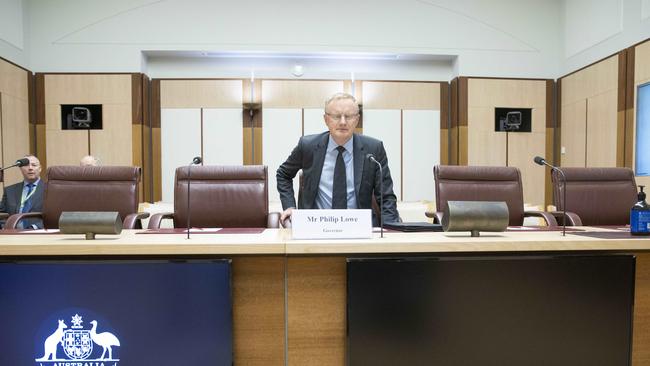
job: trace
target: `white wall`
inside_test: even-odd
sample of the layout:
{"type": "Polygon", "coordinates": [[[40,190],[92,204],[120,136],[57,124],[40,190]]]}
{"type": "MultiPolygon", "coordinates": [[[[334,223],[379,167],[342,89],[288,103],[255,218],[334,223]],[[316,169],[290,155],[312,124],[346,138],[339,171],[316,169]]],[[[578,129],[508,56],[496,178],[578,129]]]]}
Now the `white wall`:
{"type": "MultiPolygon", "coordinates": [[[[459,73],[465,75],[528,77],[554,77],[557,73],[561,47],[560,0],[359,0],[355,1],[339,0],[322,1],[312,0],[243,0],[239,1],[179,0],[156,1],[152,0],[24,0],[29,2],[31,64],[34,71],[144,71],[141,51],[156,50],[301,52],[374,52],[383,53],[458,56],[457,67],[459,73]]],[[[213,72],[207,66],[205,72],[213,72]]]]}
{"type": "Polygon", "coordinates": [[[584,0],[565,0],[563,6],[563,29],[564,45],[562,65],[560,76],[568,73],[613,54],[621,50],[650,37],[650,0],[600,0],[596,1],[584,0]]]}
{"type": "Polygon", "coordinates": [[[22,0],[0,0],[0,56],[14,63],[24,67],[28,64],[28,60],[29,56],[26,37],[29,31],[28,24],[24,20],[24,6],[22,0]]]}

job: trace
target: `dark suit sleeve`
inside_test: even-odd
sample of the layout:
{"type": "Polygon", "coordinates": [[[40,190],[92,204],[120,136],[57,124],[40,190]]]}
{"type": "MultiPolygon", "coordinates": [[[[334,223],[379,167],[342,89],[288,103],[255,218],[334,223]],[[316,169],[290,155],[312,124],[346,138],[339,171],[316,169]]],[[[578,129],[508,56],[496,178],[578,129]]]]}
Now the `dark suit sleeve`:
{"type": "Polygon", "coordinates": [[[381,164],[382,168],[383,176],[380,176],[380,172],[379,169],[375,169],[374,189],[373,189],[376,201],[379,205],[381,198],[383,195],[383,216],[384,222],[396,222],[400,221],[396,205],[396,197],[393,191],[393,183],[388,165],[388,161],[383,144],[381,142],[375,155],[377,160],[381,164]],[[383,191],[381,191],[380,181],[383,180],[383,191]]]}
{"type": "Polygon", "coordinates": [[[288,208],[295,208],[296,206],[293,184],[293,180],[297,173],[302,167],[302,148],[303,140],[301,137],[297,145],[293,150],[285,162],[278,168],[276,173],[277,187],[282,205],[284,211],[288,208]]]}
{"type": "Polygon", "coordinates": [[[0,212],[8,213],[7,202],[7,190],[5,189],[3,193],[2,200],[0,203],[0,212]]]}

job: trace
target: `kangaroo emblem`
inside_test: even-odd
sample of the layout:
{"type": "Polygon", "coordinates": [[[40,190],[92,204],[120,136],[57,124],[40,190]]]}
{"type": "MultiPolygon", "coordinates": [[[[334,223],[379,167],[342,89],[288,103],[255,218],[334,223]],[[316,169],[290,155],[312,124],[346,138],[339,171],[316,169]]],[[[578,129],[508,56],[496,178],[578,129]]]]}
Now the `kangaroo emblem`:
{"type": "Polygon", "coordinates": [[[57,347],[59,343],[63,346],[63,329],[67,328],[67,327],[63,320],[58,320],[58,328],[45,340],[44,345],[44,356],[36,360],[39,361],[48,361],[51,355],[52,360],[57,360],[56,354],[57,352],[57,347]]]}
{"type": "Polygon", "coordinates": [[[91,321],[92,327],[90,334],[92,341],[94,342],[103,348],[103,352],[99,360],[106,360],[105,355],[106,351],[108,351],[108,360],[112,360],[112,346],[120,346],[120,343],[116,336],[109,332],[96,333],[97,320],[91,321]]]}

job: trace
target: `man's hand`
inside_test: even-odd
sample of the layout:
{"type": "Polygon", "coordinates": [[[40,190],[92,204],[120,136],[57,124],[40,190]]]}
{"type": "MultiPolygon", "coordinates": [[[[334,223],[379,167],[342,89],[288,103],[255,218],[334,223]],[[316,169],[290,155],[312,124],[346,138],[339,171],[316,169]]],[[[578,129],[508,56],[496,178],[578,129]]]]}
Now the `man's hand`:
{"type": "Polygon", "coordinates": [[[293,208],[289,208],[282,212],[280,219],[280,223],[281,223],[283,227],[290,227],[292,211],[295,209],[292,207],[293,208]],[[286,223],[285,221],[286,219],[286,223]]]}

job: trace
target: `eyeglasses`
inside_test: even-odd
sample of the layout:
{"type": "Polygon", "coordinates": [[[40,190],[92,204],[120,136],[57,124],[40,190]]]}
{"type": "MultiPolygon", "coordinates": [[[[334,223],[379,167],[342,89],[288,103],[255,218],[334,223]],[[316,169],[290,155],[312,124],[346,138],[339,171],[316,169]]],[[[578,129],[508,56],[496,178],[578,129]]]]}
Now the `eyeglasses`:
{"type": "Polygon", "coordinates": [[[346,121],[354,121],[359,119],[360,115],[358,114],[349,115],[345,114],[334,114],[326,113],[331,119],[337,122],[340,122],[344,117],[346,121]]]}

